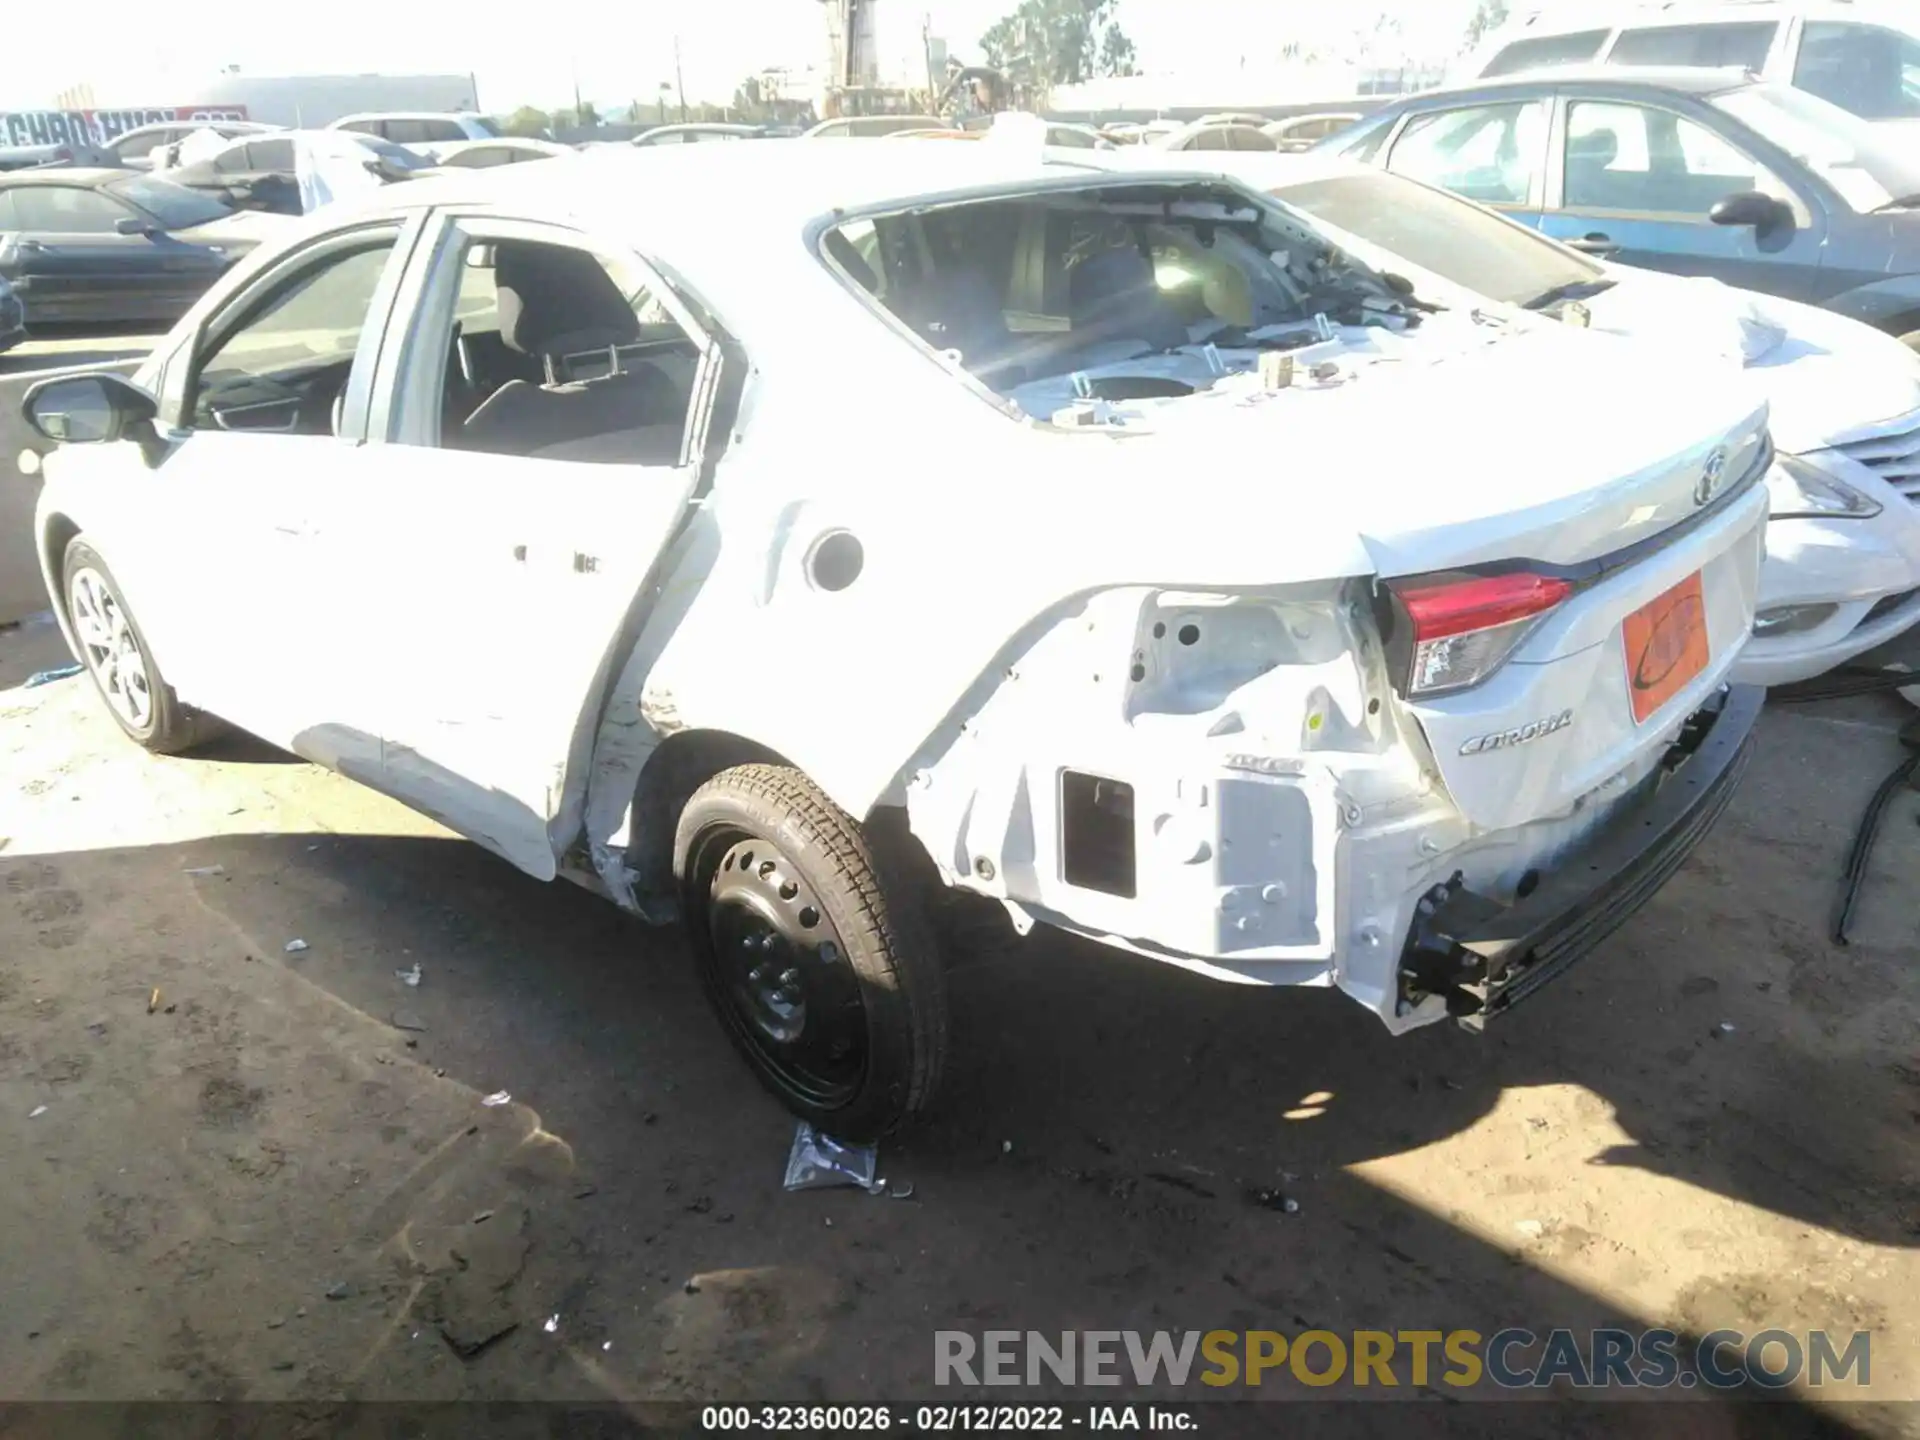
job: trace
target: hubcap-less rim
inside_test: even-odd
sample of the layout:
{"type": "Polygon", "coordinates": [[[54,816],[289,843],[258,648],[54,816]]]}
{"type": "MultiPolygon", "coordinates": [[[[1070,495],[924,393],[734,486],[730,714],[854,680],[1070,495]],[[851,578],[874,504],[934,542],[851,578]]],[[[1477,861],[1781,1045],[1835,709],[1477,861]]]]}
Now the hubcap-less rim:
{"type": "Polygon", "coordinates": [[[730,1021],[779,1090],[807,1104],[829,1108],[848,1102],[859,1090],[868,1058],[866,1017],[855,974],[845,946],[818,899],[792,862],[773,843],[737,834],[720,836],[707,852],[722,851],[708,893],[709,962],[730,1021]]]}
{"type": "Polygon", "coordinates": [[[120,603],[103,577],[91,569],[83,568],[75,572],[70,583],[73,624],[91,672],[110,706],[125,723],[137,730],[146,728],[151,720],[153,703],[147,663],[120,603]]]}

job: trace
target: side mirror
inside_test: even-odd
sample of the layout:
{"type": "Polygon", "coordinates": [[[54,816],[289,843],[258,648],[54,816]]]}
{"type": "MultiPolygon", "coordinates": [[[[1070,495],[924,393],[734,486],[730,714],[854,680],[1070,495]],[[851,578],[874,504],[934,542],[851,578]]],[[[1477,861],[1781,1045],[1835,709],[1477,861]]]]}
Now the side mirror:
{"type": "Polygon", "coordinates": [[[120,439],[157,416],[156,398],[117,374],[90,373],[49,378],[27,389],[20,409],[26,424],[43,438],[62,444],[103,443],[120,439]]]}
{"type": "Polygon", "coordinates": [[[147,236],[156,233],[152,225],[136,217],[128,216],[117,220],[115,224],[115,233],[124,236],[147,236]]]}
{"type": "Polygon", "coordinates": [[[1792,219],[1792,210],[1777,198],[1756,191],[1732,193],[1715,203],[1709,212],[1709,220],[1716,225],[1750,227],[1763,231],[1792,219]]]}

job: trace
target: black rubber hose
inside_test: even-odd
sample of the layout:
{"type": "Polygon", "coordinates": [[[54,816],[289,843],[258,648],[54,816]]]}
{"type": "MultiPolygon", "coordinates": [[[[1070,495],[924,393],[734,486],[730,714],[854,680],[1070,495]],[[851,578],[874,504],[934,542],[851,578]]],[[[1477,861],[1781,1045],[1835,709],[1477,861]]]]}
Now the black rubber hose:
{"type": "Polygon", "coordinates": [[[1868,869],[1873,846],[1885,810],[1895,792],[1909,783],[1920,764],[1920,750],[1908,754],[1882,782],[1872,797],[1854,839],[1847,863],[1840,905],[1832,933],[1833,944],[1840,947],[1849,946],[1848,932],[1868,869]]]}
{"type": "Polygon", "coordinates": [[[1768,702],[1786,704],[1815,702],[1890,691],[1920,686],[1920,671],[1892,671],[1863,667],[1842,667],[1817,680],[1771,688],[1768,693],[1768,702]]]}

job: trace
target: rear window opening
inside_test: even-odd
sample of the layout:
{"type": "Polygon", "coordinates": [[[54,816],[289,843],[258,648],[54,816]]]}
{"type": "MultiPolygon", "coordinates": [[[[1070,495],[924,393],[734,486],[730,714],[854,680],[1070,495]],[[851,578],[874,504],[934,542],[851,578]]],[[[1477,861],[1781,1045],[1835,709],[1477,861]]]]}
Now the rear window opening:
{"type": "Polygon", "coordinates": [[[1103,186],[995,198],[849,221],[827,232],[821,247],[826,260],[910,330],[1004,398],[1042,419],[1053,412],[1056,386],[1026,397],[1021,388],[1074,376],[1073,398],[1088,401],[1175,400],[1209,387],[1214,378],[1255,368],[1258,350],[1295,349],[1332,338],[1339,326],[1407,327],[1419,321],[1404,284],[1375,272],[1311,229],[1309,222],[1238,189],[1201,183],[1103,186]],[[1169,355],[1179,363],[1139,368],[1135,362],[1169,355]]]}

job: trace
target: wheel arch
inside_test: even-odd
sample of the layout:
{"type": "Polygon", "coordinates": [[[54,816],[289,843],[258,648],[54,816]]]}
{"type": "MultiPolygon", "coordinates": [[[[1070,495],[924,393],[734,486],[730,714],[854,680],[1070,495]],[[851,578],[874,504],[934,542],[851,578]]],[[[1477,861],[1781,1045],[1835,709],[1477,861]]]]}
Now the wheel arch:
{"type": "Polygon", "coordinates": [[[725,729],[695,728],[668,733],[653,749],[641,767],[633,791],[624,860],[634,907],[646,918],[663,923],[678,917],[679,903],[675,875],[675,833],[681,811],[695,792],[715,775],[734,766],[758,763],[795,767],[789,759],[763,743],[725,729]]]}
{"type": "Polygon", "coordinates": [[[77,651],[65,591],[64,561],[66,552],[72,541],[83,533],[81,526],[65,513],[56,511],[48,515],[40,528],[38,556],[55,617],[71,647],[77,651]]]}

